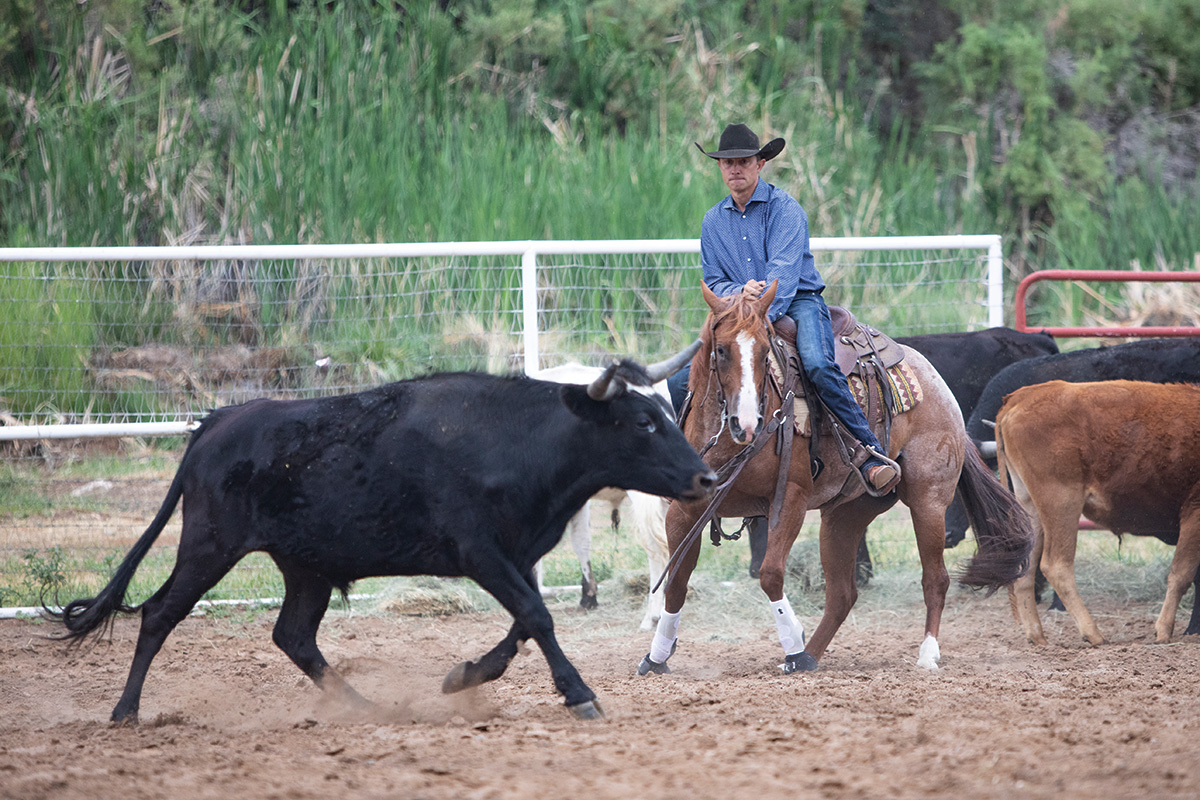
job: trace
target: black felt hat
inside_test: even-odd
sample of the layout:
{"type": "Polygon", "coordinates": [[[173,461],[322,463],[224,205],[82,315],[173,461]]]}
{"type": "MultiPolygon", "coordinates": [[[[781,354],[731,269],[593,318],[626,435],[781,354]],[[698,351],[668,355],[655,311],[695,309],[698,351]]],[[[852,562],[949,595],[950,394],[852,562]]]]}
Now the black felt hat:
{"type": "Polygon", "coordinates": [[[713,159],[730,158],[741,158],[755,156],[768,161],[778,155],[786,144],[784,138],[777,138],[760,147],[758,136],[745,124],[737,123],[726,126],[720,137],[718,149],[708,153],[697,141],[696,146],[703,153],[713,159]]]}

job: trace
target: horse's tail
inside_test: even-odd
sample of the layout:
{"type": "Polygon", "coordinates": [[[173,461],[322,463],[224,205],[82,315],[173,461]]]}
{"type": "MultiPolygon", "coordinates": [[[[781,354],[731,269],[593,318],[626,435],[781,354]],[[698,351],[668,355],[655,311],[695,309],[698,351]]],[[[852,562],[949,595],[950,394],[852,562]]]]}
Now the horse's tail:
{"type": "Polygon", "coordinates": [[[965,585],[994,591],[1013,582],[1027,571],[1034,542],[1034,533],[1031,518],[1008,489],[997,480],[974,447],[967,443],[965,464],[959,478],[958,489],[978,544],[978,550],[959,577],[960,582],[965,585]]]}
{"type": "Polygon", "coordinates": [[[110,582],[93,598],[73,600],[59,611],[44,608],[45,614],[61,621],[67,629],[66,633],[54,638],[78,643],[94,632],[107,626],[117,613],[135,613],[140,606],[130,606],[125,601],[125,596],[136,570],[171,517],[183,492],[183,478],[188,461],[187,457],[204,427],[194,433],[180,466],[154,519],[120,564],[110,582]]]}

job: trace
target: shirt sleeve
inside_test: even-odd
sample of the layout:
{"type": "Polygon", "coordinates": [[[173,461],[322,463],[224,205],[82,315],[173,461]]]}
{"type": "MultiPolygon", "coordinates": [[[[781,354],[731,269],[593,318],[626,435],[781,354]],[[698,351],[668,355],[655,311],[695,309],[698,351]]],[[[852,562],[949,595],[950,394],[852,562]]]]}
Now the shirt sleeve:
{"type": "Polygon", "coordinates": [[[717,234],[714,229],[717,224],[711,219],[711,211],[703,220],[700,240],[701,248],[701,265],[704,282],[714,294],[721,297],[740,292],[745,282],[731,280],[722,266],[720,256],[721,248],[716,240],[717,234]]]}
{"type": "Polygon", "coordinates": [[[785,313],[800,288],[812,289],[815,281],[817,288],[824,288],[816,272],[809,246],[809,232],[807,215],[799,203],[787,195],[784,202],[773,202],[767,226],[765,247],[766,263],[766,281],[768,285],[777,279],[779,283],[775,298],[768,310],[768,318],[773,322],[785,313]]]}

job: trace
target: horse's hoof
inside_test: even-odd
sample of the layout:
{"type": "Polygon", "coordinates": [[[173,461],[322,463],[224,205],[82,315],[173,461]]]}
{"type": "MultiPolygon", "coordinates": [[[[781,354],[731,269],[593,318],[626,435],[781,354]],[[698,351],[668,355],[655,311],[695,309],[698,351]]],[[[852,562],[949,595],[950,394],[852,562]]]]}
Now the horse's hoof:
{"type": "Polygon", "coordinates": [[[818,661],[805,651],[799,653],[792,655],[787,655],[783,664],[779,665],[784,674],[792,674],[798,672],[814,671],[818,669],[818,661]]]}
{"type": "Polygon", "coordinates": [[[445,694],[450,694],[458,692],[468,688],[467,677],[466,675],[469,662],[461,662],[451,669],[447,674],[442,685],[442,692],[445,694]]]}
{"type": "Polygon", "coordinates": [[[567,706],[573,716],[581,720],[590,720],[603,719],[605,715],[601,706],[598,701],[593,700],[571,706],[567,706]]]}
{"type": "Polygon", "coordinates": [[[655,674],[669,674],[671,671],[666,662],[656,662],[651,659],[648,653],[640,663],[637,669],[638,676],[644,676],[652,672],[655,674]]]}
{"type": "Polygon", "coordinates": [[[678,644],[678,638],[672,642],[669,654],[663,662],[657,662],[652,660],[649,653],[644,657],[637,670],[639,676],[643,676],[651,672],[658,674],[669,674],[671,671],[665,661],[675,654],[678,644]]]}

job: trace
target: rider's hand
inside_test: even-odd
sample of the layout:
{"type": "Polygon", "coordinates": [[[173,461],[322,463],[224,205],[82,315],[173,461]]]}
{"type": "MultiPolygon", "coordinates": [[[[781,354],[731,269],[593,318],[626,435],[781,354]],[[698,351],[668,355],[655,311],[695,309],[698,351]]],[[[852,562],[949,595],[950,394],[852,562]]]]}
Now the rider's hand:
{"type": "Polygon", "coordinates": [[[742,293],[748,300],[755,300],[759,298],[766,287],[765,281],[749,280],[743,287],[742,293]]]}

